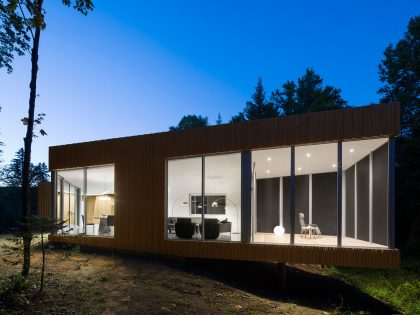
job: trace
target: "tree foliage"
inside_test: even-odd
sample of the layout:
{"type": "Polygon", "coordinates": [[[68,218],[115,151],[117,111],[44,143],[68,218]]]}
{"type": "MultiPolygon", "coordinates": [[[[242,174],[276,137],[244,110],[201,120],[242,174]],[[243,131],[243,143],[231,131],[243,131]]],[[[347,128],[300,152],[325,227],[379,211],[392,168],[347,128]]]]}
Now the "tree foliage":
{"type": "Polygon", "coordinates": [[[171,131],[182,130],[186,129],[202,127],[208,126],[208,117],[204,117],[200,115],[185,115],[187,116],[183,116],[177,126],[173,126],[169,127],[170,132],[171,131]]]}
{"type": "MultiPolygon", "coordinates": [[[[22,175],[23,169],[24,151],[22,147],[15,154],[15,158],[11,160],[11,162],[3,167],[0,172],[0,183],[2,183],[2,186],[9,187],[22,187],[22,175]]],[[[40,182],[45,182],[49,181],[49,173],[47,165],[43,162],[35,165],[31,163],[30,170],[30,187],[37,187],[40,182]]]]}
{"type": "Polygon", "coordinates": [[[378,91],[382,96],[381,102],[391,102],[396,101],[400,102],[401,108],[401,125],[403,134],[410,133],[419,118],[420,106],[420,16],[416,16],[409,21],[406,33],[403,38],[394,46],[391,44],[384,50],[384,57],[379,66],[379,78],[384,84],[378,91]]]}
{"type": "Polygon", "coordinates": [[[254,94],[251,96],[251,100],[246,102],[244,110],[231,118],[230,122],[238,122],[242,121],[259,119],[275,117],[279,116],[278,106],[266,98],[266,93],[263,85],[262,78],[258,78],[258,81],[255,90],[254,94]]]}
{"type": "MultiPolygon", "coordinates": [[[[31,155],[32,143],[34,135],[34,126],[41,123],[35,119],[35,108],[37,93],[37,86],[39,51],[41,32],[45,29],[46,25],[45,20],[46,12],[43,6],[45,0],[0,0],[0,68],[5,68],[8,73],[11,73],[13,69],[12,64],[15,55],[23,55],[28,51],[31,56],[31,77],[29,86],[30,90],[29,98],[28,115],[21,121],[27,126],[24,141],[24,159],[22,173],[22,231],[24,247],[24,256],[22,272],[22,277],[27,278],[30,267],[30,249],[32,237],[29,218],[30,210],[30,177],[31,155]]],[[[94,8],[91,0],[62,0],[63,4],[70,7],[71,6],[77,11],[85,15],[94,8]]],[[[41,135],[47,134],[41,129],[40,131],[41,135]]]]}
{"type": "Polygon", "coordinates": [[[302,77],[298,78],[296,83],[293,81],[287,81],[283,84],[281,90],[277,89],[271,93],[271,101],[280,109],[280,114],[285,116],[295,114],[338,109],[346,107],[347,103],[341,96],[341,90],[329,85],[323,86],[323,79],[313,70],[309,68],[302,77]]]}
{"type": "Polygon", "coordinates": [[[389,45],[384,52],[384,57],[379,66],[379,77],[384,84],[377,92],[382,95],[381,102],[399,102],[401,107],[401,133],[396,139],[396,237],[397,247],[403,249],[403,253],[407,253],[419,255],[420,241],[420,214],[418,210],[420,206],[420,116],[419,102],[420,98],[420,15],[410,19],[405,35],[395,46],[389,45]]]}
{"type": "MultiPolygon", "coordinates": [[[[21,56],[30,51],[32,46],[35,35],[35,30],[38,28],[43,31],[46,27],[45,18],[46,12],[43,8],[43,0],[0,0],[0,68],[5,68],[9,74],[13,71],[13,62],[15,55],[21,56]]],[[[62,0],[63,4],[69,7],[73,7],[77,11],[85,15],[94,8],[92,0],[62,0]]]]}

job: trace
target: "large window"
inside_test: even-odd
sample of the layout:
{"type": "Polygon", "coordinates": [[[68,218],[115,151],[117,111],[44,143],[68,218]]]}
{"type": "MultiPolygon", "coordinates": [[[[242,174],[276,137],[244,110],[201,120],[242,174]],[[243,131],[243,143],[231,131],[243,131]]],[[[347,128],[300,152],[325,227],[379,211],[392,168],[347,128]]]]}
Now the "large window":
{"type": "Polygon", "coordinates": [[[228,241],[240,241],[241,227],[241,154],[227,154],[211,156],[168,160],[167,169],[167,239],[184,239],[228,241]]]}
{"type": "Polygon", "coordinates": [[[55,200],[56,212],[56,218],[64,223],[64,227],[60,233],[73,234],[80,234],[102,236],[114,236],[115,217],[114,184],[114,166],[102,166],[67,170],[61,170],[56,172],[56,196],[55,200]]]}
{"type": "Polygon", "coordinates": [[[280,148],[276,149],[254,151],[252,154],[252,213],[252,238],[254,242],[281,243],[286,244],[290,244],[290,204],[289,200],[290,192],[290,163],[291,152],[290,148],[280,148]]]}
{"type": "Polygon", "coordinates": [[[388,196],[390,192],[389,165],[389,143],[387,138],[332,143],[253,151],[252,156],[253,174],[252,193],[252,242],[303,245],[365,247],[383,248],[389,245],[388,220],[388,196]],[[339,159],[340,145],[341,149],[341,165],[339,159]],[[338,232],[341,226],[341,238],[338,232]]]}
{"type": "Polygon", "coordinates": [[[330,143],[328,144],[302,146],[296,147],[295,156],[295,234],[294,240],[295,244],[310,245],[337,246],[337,143],[330,143]]]}
{"type": "Polygon", "coordinates": [[[371,140],[366,140],[343,142],[343,218],[342,222],[343,230],[343,246],[370,246],[381,247],[388,246],[388,186],[389,182],[388,175],[388,139],[373,139],[371,140]]]}

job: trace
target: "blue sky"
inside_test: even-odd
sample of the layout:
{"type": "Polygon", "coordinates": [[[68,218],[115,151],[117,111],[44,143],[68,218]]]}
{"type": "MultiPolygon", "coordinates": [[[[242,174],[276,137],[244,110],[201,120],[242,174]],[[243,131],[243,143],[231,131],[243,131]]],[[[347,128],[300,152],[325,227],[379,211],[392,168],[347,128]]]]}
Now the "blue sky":
{"type": "MultiPolygon", "coordinates": [[[[355,106],[377,102],[379,98],[376,92],[380,85],[376,68],[388,43],[395,43],[402,37],[409,19],[420,13],[419,1],[282,1],[278,0],[238,1],[96,1],[95,11],[85,17],[62,5],[60,1],[46,2],[47,28],[41,35],[37,111],[47,114],[43,127],[49,135],[35,139],[33,146],[33,162],[48,161],[48,146],[163,131],[174,125],[186,114],[199,114],[208,116],[212,125],[220,112],[225,122],[240,110],[253,92],[258,76],[262,77],[268,93],[288,80],[293,80],[302,75],[307,67],[311,67],[323,77],[325,83],[341,88],[343,97],[355,106]]],[[[7,163],[22,145],[25,129],[19,120],[26,115],[28,106],[30,67],[29,56],[15,58],[14,71],[10,76],[0,69],[0,140],[5,143],[3,158],[7,163]]]]}

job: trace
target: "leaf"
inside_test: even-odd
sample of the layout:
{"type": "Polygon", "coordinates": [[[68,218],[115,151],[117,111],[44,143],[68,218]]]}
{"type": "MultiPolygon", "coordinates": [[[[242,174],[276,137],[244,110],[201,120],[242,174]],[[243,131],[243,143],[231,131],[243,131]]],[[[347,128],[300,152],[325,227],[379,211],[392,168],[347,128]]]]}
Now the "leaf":
{"type": "Polygon", "coordinates": [[[28,125],[29,120],[27,119],[29,118],[25,117],[21,119],[21,120],[23,124],[24,125],[28,125]]]}
{"type": "Polygon", "coordinates": [[[42,136],[46,136],[48,134],[42,129],[41,128],[40,133],[42,136]]]}

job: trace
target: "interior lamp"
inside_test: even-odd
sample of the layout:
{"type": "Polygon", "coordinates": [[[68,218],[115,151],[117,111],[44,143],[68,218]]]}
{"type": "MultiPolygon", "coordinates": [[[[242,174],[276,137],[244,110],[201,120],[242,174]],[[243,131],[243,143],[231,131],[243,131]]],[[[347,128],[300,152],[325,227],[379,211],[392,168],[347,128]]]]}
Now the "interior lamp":
{"type": "Polygon", "coordinates": [[[277,237],[281,238],[284,235],[285,231],[284,227],[282,226],[276,226],[274,229],[274,233],[277,237]]]}

